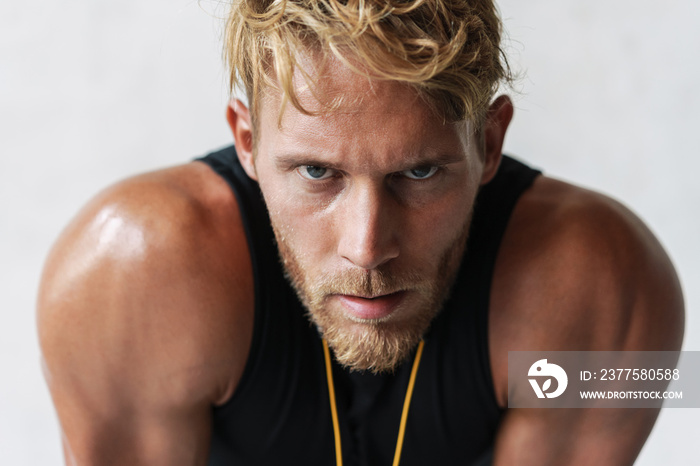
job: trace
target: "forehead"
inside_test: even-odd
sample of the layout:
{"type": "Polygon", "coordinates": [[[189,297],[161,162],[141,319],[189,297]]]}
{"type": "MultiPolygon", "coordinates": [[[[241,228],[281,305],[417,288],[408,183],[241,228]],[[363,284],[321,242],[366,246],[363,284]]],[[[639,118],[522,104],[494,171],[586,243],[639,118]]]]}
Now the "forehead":
{"type": "Polygon", "coordinates": [[[403,152],[428,150],[438,152],[465,150],[472,139],[472,127],[468,121],[445,122],[419,94],[415,89],[404,83],[366,77],[334,58],[329,60],[323,68],[307,67],[310,86],[299,71],[295,76],[295,88],[300,104],[312,114],[307,116],[289,103],[282,107],[282,92],[272,88],[267,90],[260,102],[259,113],[258,137],[268,150],[341,151],[403,152]]]}

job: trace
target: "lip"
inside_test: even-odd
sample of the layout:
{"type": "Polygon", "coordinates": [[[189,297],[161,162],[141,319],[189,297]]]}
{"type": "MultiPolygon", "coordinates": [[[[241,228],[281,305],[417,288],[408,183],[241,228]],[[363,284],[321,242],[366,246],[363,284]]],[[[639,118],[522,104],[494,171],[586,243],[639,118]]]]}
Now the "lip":
{"type": "Polygon", "coordinates": [[[372,298],[349,295],[338,295],[339,300],[352,317],[358,320],[380,320],[389,317],[405,297],[406,293],[405,290],[372,298]]]}

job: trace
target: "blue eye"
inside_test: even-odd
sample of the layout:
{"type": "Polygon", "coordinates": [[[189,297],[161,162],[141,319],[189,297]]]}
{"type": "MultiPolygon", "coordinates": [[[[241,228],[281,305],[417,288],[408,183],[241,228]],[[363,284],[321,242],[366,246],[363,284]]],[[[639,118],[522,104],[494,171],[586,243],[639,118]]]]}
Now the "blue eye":
{"type": "Polygon", "coordinates": [[[305,165],[307,166],[302,166],[297,169],[301,176],[307,179],[312,180],[323,180],[333,176],[334,170],[323,167],[317,166],[313,166],[305,165]]]}
{"type": "Polygon", "coordinates": [[[423,167],[419,167],[401,172],[402,175],[410,179],[418,180],[422,180],[427,179],[435,175],[438,170],[438,166],[425,166],[423,167]]]}

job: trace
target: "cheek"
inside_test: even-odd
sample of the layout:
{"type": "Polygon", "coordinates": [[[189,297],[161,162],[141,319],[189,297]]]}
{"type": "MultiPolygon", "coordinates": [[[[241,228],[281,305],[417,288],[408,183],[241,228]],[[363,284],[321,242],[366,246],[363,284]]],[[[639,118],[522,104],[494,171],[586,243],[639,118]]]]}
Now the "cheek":
{"type": "Polygon", "coordinates": [[[407,209],[407,213],[402,230],[406,248],[417,249],[428,252],[434,256],[440,254],[462,236],[466,223],[470,217],[478,189],[478,173],[470,172],[464,174],[451,188],[436,199],[418,209],[407,209]]]}
{"type": "Polygon", "coordinates": [[[415,258],[416,261],[428,261],[434,265],[435,259],[442,256],[445,250],[451,247],[457,239],[461,237],[470,212],[472,203],[469,197],[457,197],[449,199],[444,199],[425,208],[407,215],[402,226],[402,248],[404,255],[415,258]]]}
{"type": "Polygon", "coordinates": [[[279,241],[283,241],[303,266],[307,268],[311,265],[321,263],[323,259],[334,251],[333,244],[332,223],[317,212],[317,208],[311,203],[307,202],[302,196],[293,194],[293,191],[284,184],[285,180],[281,176],[279,180],[261,179],[260,183],[268,209],[271,222],[276,231],[279,241]]]}

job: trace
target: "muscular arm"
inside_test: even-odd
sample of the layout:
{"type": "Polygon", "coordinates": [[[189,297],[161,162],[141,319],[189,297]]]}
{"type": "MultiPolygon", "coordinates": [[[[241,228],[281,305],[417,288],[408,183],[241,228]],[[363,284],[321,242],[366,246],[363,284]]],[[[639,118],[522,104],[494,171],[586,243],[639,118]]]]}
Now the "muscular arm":
{"type": "MultiPolygon", "coordinates": [[[[647,351],[680,350],[683,332],[683,300],[678,281],[669,259],[654,237],[636,217],[620,205],[602,196],[542,177],[521,200],[508,227],[496,268],[490,325],[492,364],[499,403],[507,407],[507,352],[526,350],[559,351],[647,351]]],[[[497,437],[494,455],[494,465],[588,465],[621,465],[633,463],[651,430],[658,414],[656,409],[516,409],[507,411],[497,437]]]]}
{"type": "Polygon", "coordinates": [[[208,456],[211,407],[229,398],[245,365],[252,326],[252,284],[246,243],[230,191],[202,164],[192,164],[132,179],[106,191],[84,209],[60,237],[47,262],[40,291],[38,310],[39,331],[46,377],[60,421],[67,465],[205,465],[208,456]]]}

